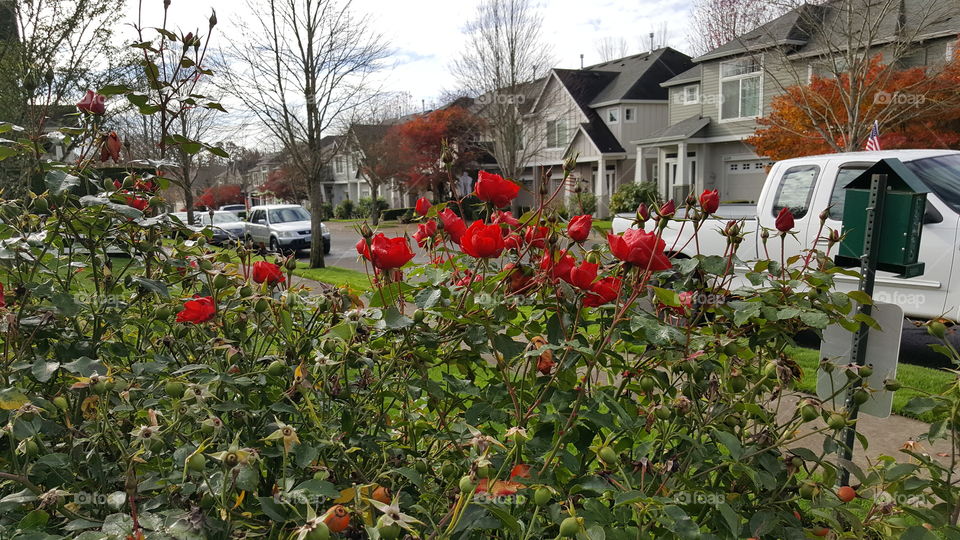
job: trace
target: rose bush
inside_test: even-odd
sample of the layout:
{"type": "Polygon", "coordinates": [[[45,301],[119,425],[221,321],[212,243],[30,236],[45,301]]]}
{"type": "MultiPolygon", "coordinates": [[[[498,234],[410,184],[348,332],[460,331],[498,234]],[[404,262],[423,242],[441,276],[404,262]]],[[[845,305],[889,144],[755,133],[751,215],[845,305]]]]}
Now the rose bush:
{"type": "MultiPolygon", "coordinates": [[[[45,163],[37,172],[47,188],[23,200],[0,200],[0,526],[5,536],[25,538],[400,538],[811,538],[928,538],[932,529],[957,538],[958,499],[952,469],[911,445],[901,461],[886,457],[862,467],[848,464],[856,483],[840,491],[835,454],[848,414],[808,397],[797,406],[787,403],[799,370],[786,353],[795,333],[836,323],[853,329],[852,296],[833,290],[839,270],[823,252],[742,262],[734,249],[745,239],[742,223],[726,225],[727,255],[676,259],[658,234],[668,219],[689,220],[697,231],[718,198],[660,206],[655,226],[593,241],[549,210],[561,191],[546,194],[534,210],[510,219],[497,211],[516,195],[508,180],[484,176],[479,208],[464,208],[461,200],[421,206],[417,242],[431,264],[412,265],[410,241],[363,228],[356,250],[374,268],[376,288],[365,296],[339,289],[308,290],[298,285],[291,266],[258,260],[245,245],[223,250],[157,213],[164,201],[141,188],[164,188],[164,176],[135,171],[110,179],[86,160],[69,164],[45,163]],[[459,215],[483,215],[469,229],[459,215]],[[149,201],[145,207],[128,204],[128,196],[149,201]],[[744,267],[745,287],[732,271],[744,267]],[[175,231],[186,239],[164,244],[175,231]]],[[[960,399],[956,387],[915,405],[943,413],[930,437],[955,436],[960,399]]],[[[14,141],[15,152],[34,152],[32,141],[14,141]]],[[[849,369],[849,379],[858,382],[862,370],[849,369]]],[[[837,235],[822,230],[832,248],[837,235]]],[[[646,208],[637,226],[648,227],[646,208]]]]}

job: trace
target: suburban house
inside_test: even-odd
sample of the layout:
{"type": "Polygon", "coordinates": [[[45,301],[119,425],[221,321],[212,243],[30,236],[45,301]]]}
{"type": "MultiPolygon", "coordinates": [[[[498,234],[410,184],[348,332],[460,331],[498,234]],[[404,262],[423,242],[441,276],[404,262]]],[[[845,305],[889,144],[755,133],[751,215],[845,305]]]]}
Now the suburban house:
{"type": "MultiPolygon", "coordinates": [[[[578,185],[585,192],[595,193],[597,200],[597,215],[608,215],[609,197],[621,184],[635,181],[637,169],[653,169],[656,159],[656,149],[640,150],[629,142],[647,137],[667,126],[668,90],[660,84],[693,67],[690,57],[671,48],[655,50],[578,69],[553,69],[535,85],[531,101],[519,100],[525,117],[524,144],[536,146],[536,152],[527,160],[526,172],[517,180],[524,188],[515,204],[521,207],[535,207],[540,178],[546,169],[553,168],[552,185],[547,187],[550,194],[558,190],[563,161],[568,156],[577,155],[577,166],[563,190],[565,203],[570,205],[573,189],[578,185]]],[[[483,163],[488,170],[497,168],[494,163],[483,163]]]]}
{"type": "Polygon", "coordinates": [[[669,93],[668,122],[663,128],[630,141],[637,155],[655,155],[655,165],[636,169],[636,182],[656,182],[663,197],[679,200],[705,189],[718,189],[725,202],[753,202],[758,198],[770,163],[742,141],[756,131],[756,118],[769,114],[771,101],[788,87],[808,83],[812,75],[830,76],[841,58],[881,54],[890,59],[895,46],[899,50],[894,59],[901,67],[936,66],[952,59],[960,29],[960,4],[955,0],[837,0],[819,5],[806,4],[693,60],[697,64],[661,84],[669,93]],[[851,28],[866,29],[853,36],[851,28]],[[848,41],[857,52],[851,56],[848,41]],[[903,47],[909,47],[909,54],[903,54],[903,47]],[[850,20],[860,16],[864,21],[850,20]]]}

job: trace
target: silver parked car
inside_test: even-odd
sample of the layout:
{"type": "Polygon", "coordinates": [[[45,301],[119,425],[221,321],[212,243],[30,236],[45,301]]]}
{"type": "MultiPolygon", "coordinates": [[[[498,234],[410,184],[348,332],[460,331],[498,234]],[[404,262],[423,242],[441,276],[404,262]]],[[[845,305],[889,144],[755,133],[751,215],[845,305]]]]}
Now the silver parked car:
{"type": "Polygon", "coordinates": [[[245,232],[245,223],[235,213],[226,211],[214,211],[212,219],[209,211],[194,211],[194,223],[187,223],[187,212],[180,212],[169,214],[178,219],[191,230],[198,232],[208,228],[213,232],[210,240],[212,244],[219,245],[242,238],[245,232]]]}
{"type": "MultiPolygon", "coordinates": [[[[310,248],[312,239],[311,230],[311,217],[308,211],[299,205],[279,204],[273,205],[254,206],[249,210],[245,230],[245,238],[257,245],[268,247],[272,251],[279,252],[289,250],[295,251],[310,248]]],[[[322,225],[322,237],[324,253],[329,253],[331,246],[330,234],[325,225],[322,225]]]]}

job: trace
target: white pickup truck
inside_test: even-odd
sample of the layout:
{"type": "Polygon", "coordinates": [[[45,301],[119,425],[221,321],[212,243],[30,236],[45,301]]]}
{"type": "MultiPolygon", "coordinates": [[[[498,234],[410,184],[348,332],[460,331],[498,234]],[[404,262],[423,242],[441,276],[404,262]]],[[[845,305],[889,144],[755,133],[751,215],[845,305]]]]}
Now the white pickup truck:
{"type": "MultiPolygon", "coordinates": [[[[941,316],[960,322],[960,272],[958,256],[960,219],[960,152],[945,150],[894,150],[890,151],[844,153],[797,158],[777,162],[770,170],[756,205],[723,205],[716,213],[717,219],[707,221],[701,230],[699,241],[700,254],[722,256],[727,240],[719,234],[728,219],[746,219],[745,231],[751,232],[740,246],[737,255],[743,261],[765,258],[759,236],[759,226],[775,230],[775,217],[781,208],[788,207],[794,213],[796,238],[787,236],[786,253],[788,257],[812,246],[819,227],[819,214],[830,206],[826,227],[842,230],[843,187],[870,166],[882,159],[898,158],[930,188],[924,221],[918,262],[925,263],[924,275],[912,278],[899,278],[888,272],[877,271],[874,300],[901,305],[907,316],[927,319],[941,316]]],[[[672,256],[695,256],[697,247],[692,240],[692,227],[672,224],[662,234],[672,256]]],[[[635,225],[633,214],[620,214],[613,219],[612,230],[616,235],[635,225]]],[[[837,276],[837,286],[842,290],[854,290],[858,280],[847,276],[837,276]]],[[[773,234],[767,245],[772,258],[779,258],[780,240],[773,234]]],[[[821,238],[819,247],[824,249],[826,240],[821,238]]]]}

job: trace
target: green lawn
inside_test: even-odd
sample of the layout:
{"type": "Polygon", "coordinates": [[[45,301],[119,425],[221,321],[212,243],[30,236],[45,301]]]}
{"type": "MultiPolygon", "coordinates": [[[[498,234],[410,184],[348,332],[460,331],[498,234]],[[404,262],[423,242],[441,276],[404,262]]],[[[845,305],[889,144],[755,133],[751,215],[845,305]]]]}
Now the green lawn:
{"type": "Polygon", "coordinates": [[[299,262],[294,274],[309,279],[341,287],[347,287],[357,292],[364,292],[370,289],[371,285],[370,281],[365,273],[353,270],[330,266],[320,269],[310,269],[307,262],[299,262]]]}
{"type": "Polygon", "coordinates": [[[592,224],[594,228],[598,230],[603,233],[607,233],[611,231],[612,225],[612,220],[593,220],[592,224]]]}
{"type": "MultiPolygon", "coordinates": [[[[904,411],[906,404],[913,398],[923,394],[911,388],[917,388],[937,393],[956,379],[955,375],[947,371],[900,363],[897,369],[897,379],[902,383],[902,388],[895,393],[892,407],[895,414],[913,417],[923,421],[930,422],[936,419],[929,413],[925,413],[919,416],[908,414],[904,411]]],[[[789,349],[788,353],[801,367],[803,371],[803,378],[797,386],[798,390],[812,394],[816,394],[816,386],[817,370],[819,363],[819,350],[795,347],[789,349]]]]}

